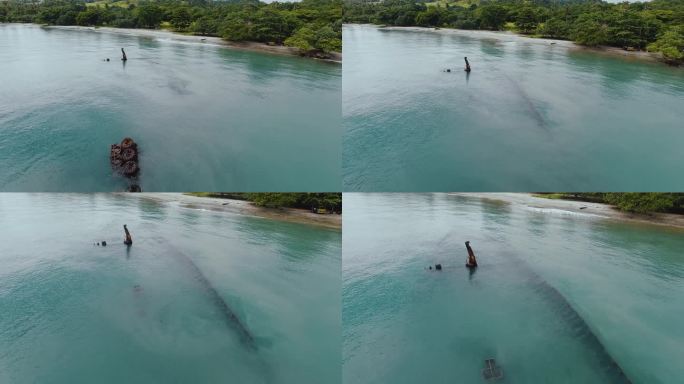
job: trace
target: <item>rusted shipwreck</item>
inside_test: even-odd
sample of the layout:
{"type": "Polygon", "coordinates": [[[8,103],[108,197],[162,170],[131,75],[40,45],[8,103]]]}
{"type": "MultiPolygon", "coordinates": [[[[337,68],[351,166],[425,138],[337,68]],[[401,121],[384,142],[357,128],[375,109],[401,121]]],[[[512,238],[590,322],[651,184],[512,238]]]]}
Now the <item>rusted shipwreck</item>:
{"type": "MultiPolygon", "coordinates": [[[[137,177],[140,171],[138,159],[138,145],[132,138],[126,137],[118,144],[112,144],[110,151],[110,163],[114,171],[130,179],[137,181],[137,177]]],[[[129,191],[140,191],[140,187],[134,182],[129,187],[129,191]]]]}

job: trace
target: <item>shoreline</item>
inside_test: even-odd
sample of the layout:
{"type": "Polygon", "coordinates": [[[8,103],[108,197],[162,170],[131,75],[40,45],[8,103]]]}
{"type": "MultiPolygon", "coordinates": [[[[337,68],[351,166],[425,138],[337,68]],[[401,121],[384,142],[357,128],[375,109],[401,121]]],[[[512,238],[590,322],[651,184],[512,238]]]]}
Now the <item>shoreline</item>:
{"type": "Polygon", "coordinates": [[[49,25],[31,24],[47,29],[78,31],[87,31],[99,33],[105,33],[136,37],[141,37],[153,39],[168,40],[178,42],[201,44],[230,49],[266,53],[285,56],[293,56],[306,58],[326,62],[340,64],[342,63],[342,54],[337,52],[330,52],[331,58],[323,58],[301,55],[297,48],[278,45],[270,45],[265,43],[255,42],[233,42],[225,40],[219,37],[184,34],[167,30],[158,29],[154,29],[99,27],[49,25]]]}
{"type": "Polygon", "coordinates": [[[520,41],[539,45],[559,47],[572,51],[579,52],[589,52],[601,55],[616,57],[620,57],[628,60],[640,60],[665,64],[660,54],[644,51],[629,51],[616,47],[607,46],[589,47],[580,45],[568,40],[562,40],[546,38],[540,38],[523,35],[508,31],[467,30],[448,28],[420,27],[413,26],[409,27],[393,26],[380,26],[372,24],[350,24],[353,25],[360,25],[373,26],[379,29],[386,30],[420,32],[428,32],[446,35],[457,35],[480,39],[489,39],[504,42],[516,42],[520,41]]]}
{"type": "Polygon", "coordinates": [[[449,195],[476,198],[483,200],[495,200],[513,204],[523,205],[529,208],[538,209],[552,209],[564,211],[571,213],[618,221],[654,225],[682,229],[684,229],[684,215],[665,213],[640,214],[621,211],[610,205],[599,203],[570,200],[542,198],[530,193],[449,193],[449,195]]]}
{"type": "Polygon", "coordinates": [[[176,203],[183,208],[208,210],[218,212],[223,212],[238,215],[256,217],[280,221],[311,225],[339,231],[342,229],[342,215],[334,214],[315,214],[305,209],[287,208],[269,208],[259,207],[248,201],[208,197],[201,197],[189,195],[182,193],[143,193],[139,194],[121,193],[120,194],[127,197],[134,197],[168,203],[176,203]]]}

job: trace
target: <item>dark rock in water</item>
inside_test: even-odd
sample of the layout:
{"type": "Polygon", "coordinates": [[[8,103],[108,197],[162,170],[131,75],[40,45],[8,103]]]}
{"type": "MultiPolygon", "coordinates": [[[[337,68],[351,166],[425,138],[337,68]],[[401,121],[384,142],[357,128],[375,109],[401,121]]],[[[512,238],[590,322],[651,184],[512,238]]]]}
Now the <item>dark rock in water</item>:
{"type": "Polygon", "coordinates": [[[106,246],[107,245],[106,241],[102,241],[101,244],[102,246],[106,246]]]}
{"type": "Polygon", "coordinates": [[[432,270],[432,266],[429,266],[429,270],[432,270]]]}
{"type": "Polygon", "coordinates": [[[442,268],[441,264],[436,264],[435,267],[436,270],[442,270],[442,268]]]}

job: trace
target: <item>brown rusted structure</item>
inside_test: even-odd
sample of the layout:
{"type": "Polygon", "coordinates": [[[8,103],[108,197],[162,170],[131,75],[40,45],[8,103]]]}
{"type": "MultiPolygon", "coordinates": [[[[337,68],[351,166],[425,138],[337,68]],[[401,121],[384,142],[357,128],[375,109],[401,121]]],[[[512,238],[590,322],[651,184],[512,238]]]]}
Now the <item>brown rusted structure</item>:
{"type": "Polygon", "coordinates": [[[110,163],[113,169],[124,176],[130,178],[136,177],[139,172],[138,157],[138,150],[137,145],[132,138],[127,137],[122,140],[120,144],[112,144],[110,151],[110,163]]]}

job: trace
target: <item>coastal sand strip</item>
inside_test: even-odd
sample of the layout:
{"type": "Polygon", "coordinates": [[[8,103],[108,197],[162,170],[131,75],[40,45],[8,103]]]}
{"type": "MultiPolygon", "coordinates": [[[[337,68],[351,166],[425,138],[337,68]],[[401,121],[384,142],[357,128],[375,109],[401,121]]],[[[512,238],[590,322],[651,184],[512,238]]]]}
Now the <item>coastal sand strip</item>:
{"type": "MultiPolygon", "coordinates": [[[[620,48],[607,46],[593,47],[588,47],[580,45],[570,41],[564,40],[531,37],[517,34],[507,31],[465,30],[446,28],[442,28],[438,29],[425,27],[411,27],[385,26],[379,28],[382,30],[406,31],[432,33],[447,35],[453,35],[464,36],[477,39],[487,39],[500,41],[519,42],[523,42],[527,44],[544,45],[563,48],[568,50],[589,52],[611,56],[618,56],[627,59],[654,61],[662,61],[662,54],[643,51],[628,51],[620,48]]],[[[374,24],[369,26],[377,27],[374,24]]]]}
{"type": "Polygon", "coordinates": [[[557,210],[571,213],[587,217],[627,222],[631,222],[636,224],[655,225],[674,228],[684,229],[684,215],[661,213],[639,214],[620,211],[609,205],[599,203],[569,200],[553,199],[538,197],[528,193],[449,193],[453,195],[483,200],[492,200],[515,204],[529,208],[545,210],[557,210]]]}
{"type": "Polygon", "coordinates": [[[259,207],[248,201],[208,197],[201,197],[179,193],[145,193],[139,194],[121,193],[121,195],[130,198],[137,198],[150,200],[165,203],[178,203],[181,207],[191,209],[201,209],[218,212],[276,220],[316,226],[337,230],[341,230],[342,226],[342,215],[334,214],[315,214],[305,209],[285,208],[269,208],[259,207]]]}
{"type": "MultiPolygon", "coordinates": [[[[203,36],[183,34],[165,30],[135,29],[129,29],[106,27],[63,26],[62,26],[43,26],[43,28],[76,31],[85,31],[147,38],[180,42],[201,44],[234,49],[269,53],[274,54],[292,56],[302,56],[297,48],[279,45],[272,45],[264,43],[254,42],[231,42],[218,37],[210,36],[203,36]]],[[[342,58],[342,54],[337,52],[332,52],[330,59],[316,59],[330,62],[341,63],[342,58]]]]}

